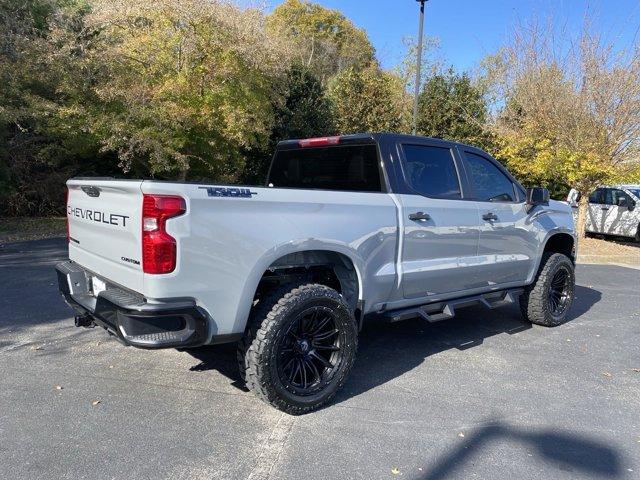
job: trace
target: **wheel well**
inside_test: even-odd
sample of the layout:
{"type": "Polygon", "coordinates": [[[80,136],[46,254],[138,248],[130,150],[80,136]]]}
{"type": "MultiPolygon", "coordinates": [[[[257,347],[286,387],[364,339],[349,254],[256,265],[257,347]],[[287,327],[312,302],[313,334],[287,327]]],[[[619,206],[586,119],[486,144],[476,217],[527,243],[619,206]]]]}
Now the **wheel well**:
{"type": "Polygon", "coordinates": [[[575,262],[574,239],[571,235],[563,233],[559,233],[551,236],[547,241],[545,245],[544,251],[547,252],[561,253],[565,255],[575,262]]]}
{"type": "Polygon", "coordinates": [[[345,255],[338,252],[315,250],[292,253],[284,256],[273,262],[263,274],[255,293],[254,302],[259,301],[264,294],[283,284],[299,281],[318,283],[332,288],[341,293],[360,323],[361,306],[359,304],[359,287],[358,276],[352,261],[345,255]]]}

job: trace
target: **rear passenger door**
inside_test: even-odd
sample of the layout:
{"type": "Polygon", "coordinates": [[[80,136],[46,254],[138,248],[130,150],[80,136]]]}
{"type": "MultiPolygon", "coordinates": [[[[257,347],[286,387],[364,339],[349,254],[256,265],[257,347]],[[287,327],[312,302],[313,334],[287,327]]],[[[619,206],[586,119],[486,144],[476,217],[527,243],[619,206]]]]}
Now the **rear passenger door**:
{"type": "Polygon", "coordinates": [[[523,191],[510,177],[498,163],[480,151],[463,149],[462,155],[464,168],[478,209],[478,220],[480,227],[478,255],[480,264],[480,284],[484,287],[492,287],[505,284],[525,282],[534,264],[540,239],[531,225],[527,225],[528,215],[523,191]]]}
{"type": "Polygon", "coordinates": [[[478,244],[478,214],[475,202],[464,200],[459,171],[454,156],[455,150],[447,143],[405,144],[401,146],[402,171],[407,187],[406,191],[398,195],[401,205],[403,232],[401,256],[403,293],[405,298],[415,298],[437,295],[466,290],[475,286],[476,255],[478,244]]]}

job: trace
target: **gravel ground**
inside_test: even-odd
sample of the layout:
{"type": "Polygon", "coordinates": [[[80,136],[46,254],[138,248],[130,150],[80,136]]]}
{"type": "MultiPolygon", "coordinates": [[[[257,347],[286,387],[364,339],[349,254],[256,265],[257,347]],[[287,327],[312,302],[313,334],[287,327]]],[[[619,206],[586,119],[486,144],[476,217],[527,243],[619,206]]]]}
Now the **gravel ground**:
{"type": "Polygon", "coordinates": [[[64,240],[45,240],[4,246],[0,259],[0,479],[56,478],[61,479],[394,479],[640,479],[640,270],[612,266],[580,265],[577,271],[577,298],[569,322],[552,330],[523,323],[516,308],[461,310],[458,318],[433,325],[417,320],[388,325],[372,322],[362,333],[357,363],[347,384],[328,407],[306,416],[292,417],[272,409],[242,389],[235,367],[233,346],[221,346],[184,351],[145,351],[121,346],[100,329],[73,328],[71,314],[57,293],[53,265],[66,255],[64,240]]]}
{"type": "Polygon", "coordinates": [[[601,238],[587,237],[579,242],[579,262],[585,263],[614,264],[619,264],[637,267],[640,267],[640,244],[631,241],[627,239],[616,237],[606,237],[602,236],[601,238]]]}

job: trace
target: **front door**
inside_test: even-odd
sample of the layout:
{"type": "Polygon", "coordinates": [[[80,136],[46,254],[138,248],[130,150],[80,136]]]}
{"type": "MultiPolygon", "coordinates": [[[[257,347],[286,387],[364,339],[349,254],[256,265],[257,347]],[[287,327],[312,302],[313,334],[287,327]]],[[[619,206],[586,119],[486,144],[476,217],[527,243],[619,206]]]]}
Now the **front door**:
{"type": "Polygon", "coordinates": [[[401,259],[403,293],[405,298],[416,298],[461,291],[474,287],[477,280],[478,214],[475,202],[464,200],[453,150],[447,145],[422,143],[418,144],[406,144],[402,146],[403,155],[402,170],[410,191],[398,196],[402,206],[403,233],[401,259]]]}
{"type": "Polygon", "coordinates": [[[478,255],[480,267],[479,271],[481,287],[489,287],[513,283],[524,283],[534,267],[539,241],[538,232],[526,223],[528,215],[524,195],[521,189],[494,160],[475,151],[464,150],[462,154],[464,167],[477,204],[480,228],[478,255]]]}
{"type": "Polygon", "coordinates": [[[605,198],[608,204],[602,206],[607,208],[605,215],[605,226],[607,234],[632,237],[636,234],[638,223],[637,214],[634,210],[632,198],[625,191],[618,189],[607,189],[608,193],[605,198]]]}

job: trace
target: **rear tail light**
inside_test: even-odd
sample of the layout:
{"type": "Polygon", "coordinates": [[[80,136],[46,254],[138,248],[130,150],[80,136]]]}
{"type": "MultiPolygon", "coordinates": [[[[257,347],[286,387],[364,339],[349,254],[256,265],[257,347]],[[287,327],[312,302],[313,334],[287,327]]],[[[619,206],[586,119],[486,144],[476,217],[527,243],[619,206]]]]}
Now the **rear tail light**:
{"type": "Polygon", "coordinates": [[[153,195],[144,194],[143,199],[142,236],[142,261],[144,273],[155,274],[164,274],[172,272],[176,266],[176,240],[166,232],[166,220],[183,214],[186,210],[186,204],[184,198],[177,196],[153,195]]]}
{"type": "Polygon", "coordinates": [[[68,208],[69,202],[69,190],[68,187],[65,193],[65,207],[66,227],[67,241],[69,244],[71,240],[70,231],[70,225],[68,208]]]}

